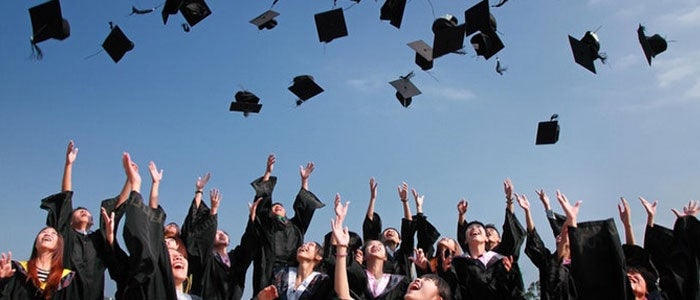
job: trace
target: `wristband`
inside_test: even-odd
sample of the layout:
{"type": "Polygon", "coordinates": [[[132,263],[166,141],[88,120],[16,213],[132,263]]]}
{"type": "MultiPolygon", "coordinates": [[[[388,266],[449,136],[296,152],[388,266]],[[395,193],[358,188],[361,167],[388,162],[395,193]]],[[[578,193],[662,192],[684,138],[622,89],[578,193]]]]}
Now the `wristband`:
{"type": "Polygon", "coordinates": [[[203,194],[203,191],[202,190],[198,190],[194,193],[197,194],[203,194]]]}
{"type": "Polygon", "coordinates": [[[347,257],[348,254],[346,253],[342,254],[337,253],[336,252],[335,257],[339,258],[342,257],[347,257]]]}

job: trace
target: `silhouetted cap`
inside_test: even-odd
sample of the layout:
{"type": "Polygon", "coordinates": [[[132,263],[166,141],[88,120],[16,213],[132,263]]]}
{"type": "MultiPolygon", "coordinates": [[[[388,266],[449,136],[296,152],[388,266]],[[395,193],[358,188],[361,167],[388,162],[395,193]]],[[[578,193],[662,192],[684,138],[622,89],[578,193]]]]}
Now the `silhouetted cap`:
{"type": "Polygon", "coordinates": [[[182,0],[166,0],[163,9],[161,13],[164,24],[167,24],[167,22],[169,15],[177,14],[184,1],[182,0]]]}
{"type": "Polygon", "coordinates": [[[53,0],[30,8],[29,12],[33,31],[31,39],[33,50],[37,52],[37,59],[42,57],[41,51],[36,45],[36,44],[52,38],[62,40],[70,36],[70,27],[68,21],[62,17],[60,2],[57,0],[53,0]]]}
{"type": "Polygon", "coordinates": [[[390,24],[397,28],[400,28],[405,8],[407,1],[405,0],[386,0],[381,8],[380,13],[380,20],[386,20],[390,21],[390,24]]]}
{"type": "Polygon", "coordinates": [[[496,32],[489,29],[486,29],[474,35],[470,40],[470,42],[477,54],[477,55],[482,56],[487,60],[505,47],[496,32]]]}
{"type": "Polygon", "coordinates": [[[433,24],[432,29],[434,33],[433,48],[432,55],[434,59],[449,53],[455,52],[463,48],[463,46],[465,35],[465,25],[457,25],[457,20],[454,16],[449,15],[436,19],[433,24]]]}
{"type": "Polygon", "coordinates": [[[560,130],[557,119],[559,115],[555,114],[550,118],[550,121],[539,122],[537,132],[536,145],[549,144],[554,144],[558,141],[559,135],[559,130],[560,130]]]}
{"type": "Polygon", "coordinates": [[[596,59],[601,58],[601,60],[604,64],[606,58],[603,54],[599,53],[600,47],[599,39],[595,33],[590,31],[587,31],[582,39],[578,40],[569,35],[569,41],[574,56],[575,62],[592,72],[596,73],[594,62],[596,59]]]}
{"type": "Polygon", "coordinates": [[[320,42],[328,43],[334,39],[346,36],[348,36],[348,33],[342,8],[335,9],[314,15],[317,30],[320,42]]]}
{"type": "Polygon", "coordinates": [[[412,97],[416,96],[421,94],[421,91],[409,80],[413,75],[413,71],[406,76],[402,76],[398,79],[390,82],[390,83],[396,90],[396,98],[404,107],[408,107],[412,101],[412,97]]]}
{"type": "Polygon", "coordinates": [[[309,75],[301,75],[293,78],[293,85],[288,88],[292,93],[298,97],[297,104],[298,105],[302,104],[305,101],[319,94],[324,91],[319,85],[315,83],[313,77],[309,75]]]}
{"type": "Polygon", "coordinates": [[[126,53],[134,48],[134,43],[130,40],[128,38],[118,26],[113,26],[110,33],[104,41],[102,45],[103,48],[109,55],[115,63],[118,63],[126,53]]]}
{"type": "Polygon", "coordinates": [[[491,14],[489,9],[488,0],[483,0],[478,3],[465,11],[465,21],[466,27],[465,31],[467,36],[479,31],[489,30],[496,31],[496,22],[495,17],[491,14]]]}
{"type": "Polygon", "coordinates": [[[407,44],[408,46],[416,52],[415,59],[415,63],[423,70],[430,70],[433,66],[433,49],[426,43],[422,40],[418,40],[407,44]]]}
{"type": "Polygon", "coordinates": [[[637,31],[639,42],[641,45],[648,63],[651,67],[652,58],[659,54],[663,52],[667,49],[667,43],[665,39],[658,34],[654,34],[652,37],[645,36],[644,32],[645,28],[640,24],[637,31]]]}
{"type": "Polygon", "coordinates": [[[254,94],[248,91],[238,91],[235,95],[235,101],[230,103],[230,111],[234,111],[243,112],[246,117],[251,113],[259,113],[262,107],[262,104],[259,104],[260,99],[254,94]]]}
{"type": "Polygon", "coordinates": [[[250,21],[250,23],[251,23],[257,26],[259,30],[266,29],[271,29],[275,27],[278,23],[274,18],[280,15],[277,11],[269,10],[250,21]]]}
{"type": "Polygon", "coordinates": [[[203,0],[185,0],[182,2],[182,6],[180,6],[180,11],[187,22],[190,26],[194,26],[201,21],[210,15],[211,11],[207,5],[203,0]]]}

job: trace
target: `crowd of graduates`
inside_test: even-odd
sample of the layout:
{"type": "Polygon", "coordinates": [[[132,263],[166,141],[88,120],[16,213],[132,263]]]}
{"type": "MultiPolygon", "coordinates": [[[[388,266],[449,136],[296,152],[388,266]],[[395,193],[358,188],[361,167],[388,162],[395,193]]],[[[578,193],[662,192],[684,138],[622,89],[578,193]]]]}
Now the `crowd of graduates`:
{"type": "Polygon", "coordinates": [[[532,218],[530,202],[524,194],[516,194],[510,179],[504,180],[505,216],[502,228],[475,220],[467,220],[468,202],[462,198],[457,205],[457,237],[442,236],[423,213],[423,196],[403,182],[396,190],[404,211],[400,228],[383,228],[381,216],[375,211],[377,184],[372,177],[369,182],[370,198],[360,235],[343,226],[349,207],[337,193],[333,204],[335,216],[322,243],[305,240],[305,234],[316,210],[326,205],[309,190],[309,178],[315,167],[312,162],[300,168],[301,186],[293,204],[294,216],[288,218],[285,206],[271,198],[278,178],[272,175],[276,159],[275,155],[268,155],[265,173],[251,183],[255,193],[244,231],[237,246],[230,247],[230,235],[218,227],[218,212],[222,196],[218,189],[208,191],[209,203],[203,200],[209,173],[197,179],[194,198],[183,224],[165,223],[166,215],[159,203],[159,185],[163,175],[152,161],[148,167],[151,180],[148,202],[141,195],[142,181],[138,167],[126,152],[122,159],[126,180],[119,195],[101,202],[99,229],[92,230],[93,218],[89,210],[72,204],[72,169],[78,150],[72,141],[68,144],[61,192],[42,199],[40,207],[47,211],[46,226],[37,235],[28,261],[13,260],[11,252],[0,254],[0,299],[59,299],[100,300],[104,298],[105,271],[116,284],[115,299],[208,299],[242,299],[247,270],[252,264],[252,293],[255,299],[414,299],[440,300],[477,299],[526,299],[519,263],[523,243],[525,256],[539,269],[540,299],[622,300],[627,299],[700,299],[698,263],[700,254],[700,224],[696,218],[700,205],[692,201],[680,211],[674,210],[677,218],[671,229],[654,223],[657,203],[639,199],[648,214],[643,245],[635,244],[629,203],[622,197],[617,209],[625,232],[623,244],[612,219],[579,222],[577,218],[581,202],[571,203],[563,193],[556,191],[556,199],[565,214],[554,213],[547,194],[542,190],[537,191],[556,242],[550,250],[543,242],[532,218]],[[515,215],[516,205],[525,214],[525,228],[515,215]],[[123,221],[123,246],[115,237],[123,221]],[[414,199],[416,214],[412,214],[410,196],[414,199]]]}

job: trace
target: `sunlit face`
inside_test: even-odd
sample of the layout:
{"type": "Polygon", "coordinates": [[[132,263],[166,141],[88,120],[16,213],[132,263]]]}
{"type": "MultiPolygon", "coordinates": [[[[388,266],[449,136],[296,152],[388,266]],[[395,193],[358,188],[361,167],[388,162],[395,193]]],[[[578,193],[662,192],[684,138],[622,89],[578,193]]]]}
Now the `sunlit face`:
{"type": "Polygon", "coordinates": [[[388,228],[387,230],[386,228],[382,234],[382,241],[387,242],[391,242],[397,244],[401,243],[400,242],[399,234],[396,230],[392,228],[388,228]]]}
{"type": "Polygon", "coordinates": [[[88,226],[91,225],[92,221],[92,216],[91,214],[88,210],[80,208],[82,209],[77,209],[73,212],[72,217],[71,224],[73,224],[73,226],[80,226],[84,225],[88,226]]]}
{"type": "Polygon", "coordinates": [[[271,209],[272,213],[277,216],[281,217],[285,217],[286,215],[286,211],[284,207],[280,204],[276,204],[271,207],[271,209]]]}
{"type": "Polygon", "coordinates": [[[319,249],[316,243],[314,242],[309,242],[302,244],[297,250],[297,261],[301,261],[300,262],[304,260],[309,261],[316,260],[320,261],[322,259],[318,254],[319,249]]]}
{"type": "Polygon", "coordinates": [[[366,259],[376,259],[385,260],[387,259],[385,245],[379,241],[373,240],[368,242],[365,248],[365,253],[364,255],[366,259]]]}
{"type": "Polygon", "coordinates": [[[35,247],[39,253],[56,250],[58,242],[58,232],[54,228],[48,227],[40,231],[37,236],[35,242],[35,247]]]}
{"type": "Polygon", "coordinates": [[[438,300],[443,298],[439,296],[438,288],[433,280],[421,278],[417,278],[409,285],[406,293],[404,297],[405,300],[438,300]]]}
{"type": "Polygon", "coordinates": [[[635,295],[639,296],[642,295],[646,295],[648,292],[646,282],[643,277],[639,272],[628,272],[627,275],[631,288],[635,295]]]}
{"type": "Polygon", "coordinates": [[[568,231],[565,227],[561,232],[560,234],[556,236],[556,242],[557,252],[561,258],[568,259],[570,256],[570,244],[568,236],[568,231]]]}
{"type": "Polygon", "coordinates": [[[466,229],[467,235],[467,242],[470,243],[474,242],[477,243],[486,242],[486,235],[485,230],[483,226],[475,223],[476,224],[472,224],[466,229]]]}
{"type": "Polygon", "coordinates": [[[214,245],[217,246],[228,246],[229,244],[229,238],[227,234],[222,230],[217,230],[216,237],[215,235],[214,245]]]}
{"type": "Polygon", "coordinates": [[[174,249],[168,249],[169,253],[171,266],[174,280],[176,285],[178,285],[182,283],[186,280],[188,271],[188,261],[181,253],[174,249]]]}
{"type": "Polygon", "coordinates": [[[170,250],[177,250],[179,245],[178,246],[178,242],[175,239],[171,238],[165,238],[165,240],[166,248],[170,250]]]}
{"type": "Polygon", "coordinates": [[[497,246],[500,242],[501,241],[500,236],[497,230],[493,228],[487,228],[485,229],[486,233],[486,239],[487,237],[486,246],[486,250],[490,250],[497,246]]]}

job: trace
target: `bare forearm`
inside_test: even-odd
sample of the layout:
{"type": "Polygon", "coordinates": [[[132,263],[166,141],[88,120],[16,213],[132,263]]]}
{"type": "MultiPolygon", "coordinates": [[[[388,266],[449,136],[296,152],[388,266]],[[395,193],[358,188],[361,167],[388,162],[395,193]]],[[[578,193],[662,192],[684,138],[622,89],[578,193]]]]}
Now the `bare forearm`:
{"type": "Polygon", "coordinates": [[[404,218],[410,221],[412,221],[412,215],[410,209],[410,207],[407,201],[402,200],[403,210],[404,214],[404,218]]]}
{"type": "Polygon", "coordinates": [[[154,209],[158,208],[159,196],[159,182],[153,182],[151,186],[150,193],[149,202],[149,206],[154,209]]]}
{"type": "Polygon", "coordinates": [[[375,204],[376,198],[370,198],[370,200],[368,206],[366,215],[369,220],[373,220],[373,217],[375,208],[375,204]]]}
{"type": "Polygon", "coordinates": [[[528,232],[532,232],[533,231],[535,227],[531,212],[529,211],[531,210],[525,210],[526,222],[527,230],[528,232]]]}
{"type": "Polygon", "coordinates": [[[347,255],[347,247],[338,246],[336,249],[336,260],[335,265],[334,284],[334,288],[337,295],[339,299],[351,299],[347,275],[346,265],[347,255]]]}
{"type": "Polygon", "coordinates": [[[62,181],[62,189],[60,189],[64,192],[73,190],[72,189],[72,163],[66,163],[64,167],[64,171],[62,181]]]}

